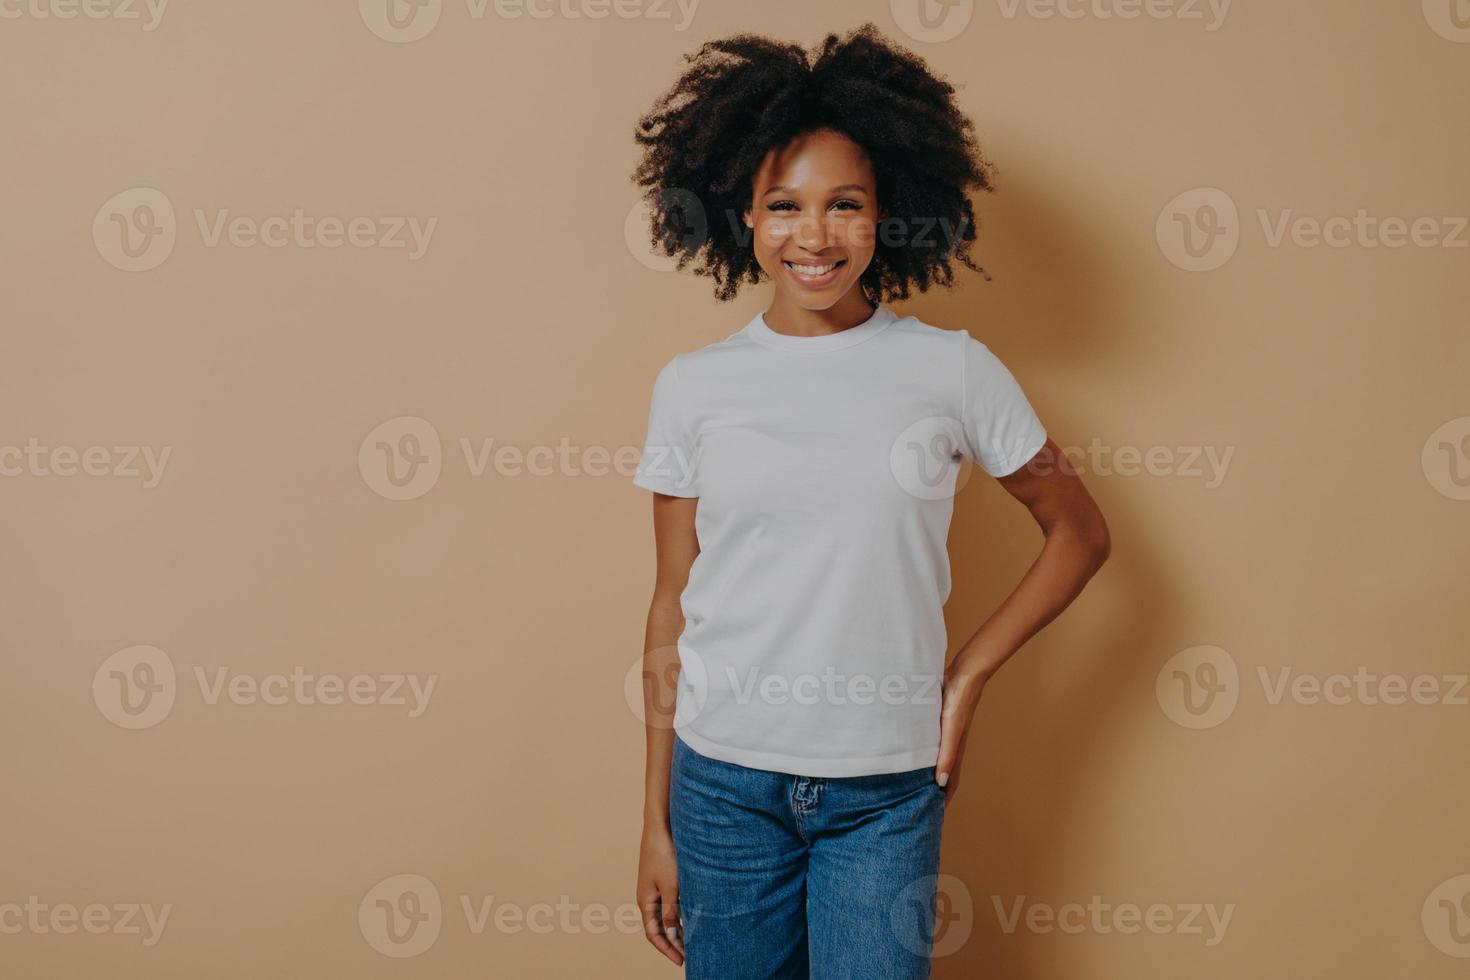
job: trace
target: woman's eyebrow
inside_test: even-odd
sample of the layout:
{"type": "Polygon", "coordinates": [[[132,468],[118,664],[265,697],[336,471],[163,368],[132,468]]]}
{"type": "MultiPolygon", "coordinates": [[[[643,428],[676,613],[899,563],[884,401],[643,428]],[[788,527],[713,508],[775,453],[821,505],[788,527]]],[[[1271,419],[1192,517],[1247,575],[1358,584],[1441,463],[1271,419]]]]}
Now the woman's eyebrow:
{"type": "MultiPolygon", "coordinates": [[[[860,191],[866,193],[870,192],[868,188],[861,184],[844,184],[831,188],[828,193],[834,194],[839,192],[852,191],[860,191]]],[[[790,194],[795,193],[794,189],[783,186],[774,186],[769,188],[764,192],[763,196],[774,193],[781,193],[790,194]]]]}

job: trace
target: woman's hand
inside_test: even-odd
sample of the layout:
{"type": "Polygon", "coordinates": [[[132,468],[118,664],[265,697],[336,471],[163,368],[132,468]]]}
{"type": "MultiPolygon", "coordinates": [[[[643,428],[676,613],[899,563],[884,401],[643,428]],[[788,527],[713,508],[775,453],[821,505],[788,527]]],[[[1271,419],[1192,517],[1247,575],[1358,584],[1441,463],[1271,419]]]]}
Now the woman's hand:
{"type": "Polygon", "coordinates": [[[936,781],[945,791],[946,806],[957,790],[970,725],[984,686],[984,679],[977,675],[951,674],[946,676],[942,691],[941,735],[938,760],[936,767],[936,781]]]}
{"type": "Polygon", "coordinates": [[[641,843],[637,886],[637,899],[641,909],[646,939],[677,966],[684,963],[684,946],[678,904],[678,878],[674,846],[671,835],[666,828],[645,829],[641,843]]]}
{"type": "Polygon", "coordinates": [[[969,728],[986,682],[1032,636],[1061,613],[1075,598],[1108,557],[1111,545],[1107,525],[1068,458],[1050,438],[1028,463],[997,482],[1028,509],[1046,538],[1041,552],[1018,585],[952,659],[944,682],[939,760],[936,765],[936,781],[945,788],[947,803],[956,791],[969,728]]]}

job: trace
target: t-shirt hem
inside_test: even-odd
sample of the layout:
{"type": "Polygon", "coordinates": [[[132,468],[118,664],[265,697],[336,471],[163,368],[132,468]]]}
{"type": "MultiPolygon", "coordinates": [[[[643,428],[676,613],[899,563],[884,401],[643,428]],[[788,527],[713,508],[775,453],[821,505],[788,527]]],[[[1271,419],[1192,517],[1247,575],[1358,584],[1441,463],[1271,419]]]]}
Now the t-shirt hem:
{"type": "Polygon", "coordinates": [[[699,496],[698,491],[692,487],[680,487],[669,482],[660,480],[643,475],[637,475],[632,480],[634,485],[666,495],[690,498],[699,496]]]}
{"type": "Polygon", "coordinates": [[[818,778],[837,778],[889,774],[936,766],[938,757],[938,746],[873,757],[815,758],[734,748],[710,741],[682,727],[676,727],[676,735],[699,754],[721,761],[750,768],[818,778]]]}
{"type": "Polygon", "coordinates": [[[990,475],[997,478],[1007,476],[1015,472],[1032,459],[1040,450],[1044,446],[1048,436],[1044,429],[1038,429],[1023,445],[1021,449],[999,464],[993,467],[989,466],[984,467],[990,475]]]}

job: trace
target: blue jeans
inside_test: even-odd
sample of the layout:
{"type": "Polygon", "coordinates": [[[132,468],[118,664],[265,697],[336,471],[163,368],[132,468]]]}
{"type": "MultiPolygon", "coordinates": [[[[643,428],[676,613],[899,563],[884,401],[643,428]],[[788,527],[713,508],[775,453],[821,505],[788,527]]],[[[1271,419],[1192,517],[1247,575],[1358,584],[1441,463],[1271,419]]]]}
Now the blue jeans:
{"type": "Polygon", "coordinates": [[[676,737],[673,753],[669,809],[679,877],[679,904],[683,922],[687,980],[784,980],[810,977],[831,980],[920,980],[928,977],[945,792],[934,782],[935,767],[884,775],[838,778],[803,777],[741,766],[703,756],[676,737]]]}

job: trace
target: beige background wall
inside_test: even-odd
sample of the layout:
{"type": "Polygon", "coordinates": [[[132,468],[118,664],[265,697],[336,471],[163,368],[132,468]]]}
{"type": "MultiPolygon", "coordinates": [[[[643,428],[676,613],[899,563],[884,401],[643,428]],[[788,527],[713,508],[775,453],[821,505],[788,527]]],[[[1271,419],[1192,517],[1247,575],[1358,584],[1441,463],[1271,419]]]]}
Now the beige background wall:
{"type": "MultiPolygon", "coordinates": [[[[655,371],[670,355],[728,335],[764,305],[764,290],[718,307],[704,282],[660,271],[627,237],[633,121],[701,40],[745,29],[806,41],[871,19],[955,79],[999,170],[999,194],[983,198],[980,260],[996,277],[898,307],[982,338],[1017,372],[1058,442],[1075,448],[1113,528],[1114,558],[1077,605],[1006,668],[986,695],[944,845],[946,908],[937,976],[1046,980],[1333,977],[1339,980],[1450,980],[1470,964],[1465,571],[1470,563],[1470,291],[1470,28],[1446,1],[1240,0],[1228,6],[1090,0],[1063,8],[996,0],[930,8],[931,32],[907,2],[771,3],[558,0],[545,18],[444,0],[393,29],[381,0],[170,4],[2,0],[4,345],[0,360],[0,595],[4,595],[0,973],[9,978],[657,977],[675,975],[625,924],[637,857],[642,733],[623,691],[639,650],[653,567],[648,495],[628,483],[655,371]],[[404,241],[394,219],[416,221],[428,248],[320,246],[356,218],[359,241],[404,241]],[[302,209],[313,236],[267,221],[302,209]],[[389,479],[378,444],[393,446],[403,486],[389,479]],[[283,246],[248,244],[255,226],[283,246]]],[[[1040,544],[1024,512],[982,476],[959,495],[949,625],[957,643],[994,607],[1040,544]]]]}

